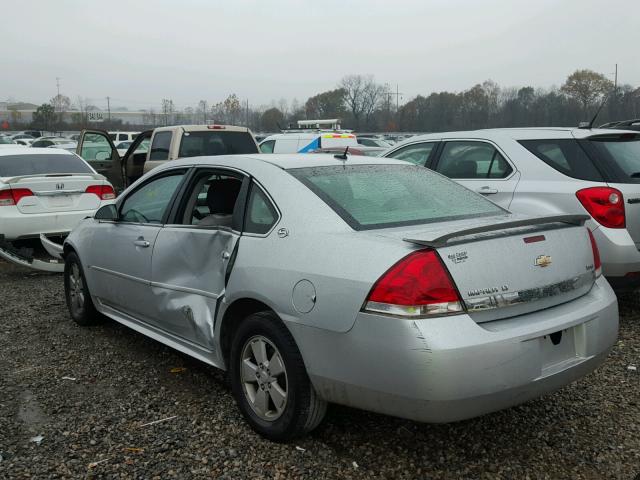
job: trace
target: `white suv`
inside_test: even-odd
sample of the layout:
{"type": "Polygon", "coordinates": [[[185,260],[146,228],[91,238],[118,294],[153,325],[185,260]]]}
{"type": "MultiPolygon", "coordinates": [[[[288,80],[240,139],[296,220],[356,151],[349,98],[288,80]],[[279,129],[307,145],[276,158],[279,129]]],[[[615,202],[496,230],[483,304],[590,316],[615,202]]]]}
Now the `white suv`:
{"type": "Polygon", "coordinates": [[[425,166],[453,179],[513,212],[534,215],[569,213],[588,213],[592,219],[587,224],[597,241],[602,259],[603,272],[613,286],[619,290],[630,290],[640,287],[640,133],[622,130],[561,128],[523,128],[519,129],[494,129],[460,132],[448,132],[418,136],[395,146],[383,155],[425,166]]]}

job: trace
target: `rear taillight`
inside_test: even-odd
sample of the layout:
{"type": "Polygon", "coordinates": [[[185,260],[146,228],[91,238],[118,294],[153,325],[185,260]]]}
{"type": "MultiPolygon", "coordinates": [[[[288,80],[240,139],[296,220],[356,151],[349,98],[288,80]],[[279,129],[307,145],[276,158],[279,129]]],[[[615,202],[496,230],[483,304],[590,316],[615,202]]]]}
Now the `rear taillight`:
{"type": "Polygon", "coordinates": [[[594,271],[597,277],[601,276],[602,272],[600,255],[598,247],[594,237],[591,231],[587,229],[589,236],[591,244],[594,261],[594,271]]]}
{"type": "Polygon", "coordinates": [[[437,316],[462,313],[463,309],[461,298],[448,272],[435,251],[431,250],[421,250],[409,254],[389,269],[374,285],[365,303],[363,310],[367,312],[373,312],[406,317],[420,317],[437,316]]]}
{"type": "Polygon", "coordinates": [[[597,222],[606,227],[611,228],[625,228],[626,222],[623,195],[619,190],[609,187],[593,187],[580,190],[576,192],[576,196],[586,210],[597,222]]]}
{"type": "Polygon", "coordinates": [[[113,188],[109,185],[92,185],[86,188],[85,193],[89,193],[97,195],[101,200],[111,200],[116,198],[115,192],[113,188]]]}
{"type": "Polygon", "coordinates": [[[28,189],[22,188],[12,189],[4,190],[0,191],[0,206],[12,206],[17,205],[20,200],[25,197],[33,196],[33,192],[28,189]]]}
{"type": "Polygon", "coordinates": [[[207,128],[213,130],[221,130],[227,128],[223,125],[217,125],[213,124],[215,125],[207,125],[207,128]]]}

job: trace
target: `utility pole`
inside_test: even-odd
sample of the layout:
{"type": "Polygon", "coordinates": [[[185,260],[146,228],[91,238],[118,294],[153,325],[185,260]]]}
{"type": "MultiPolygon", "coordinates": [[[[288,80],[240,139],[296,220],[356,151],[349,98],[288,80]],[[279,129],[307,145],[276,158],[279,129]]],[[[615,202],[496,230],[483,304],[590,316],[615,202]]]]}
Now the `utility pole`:
{"type": "Polygon", "coordinates": [[[110,103],[110,96],[107,96],[106,98],[107,102],[108,114],[108,121],[110,125],[111,120],[110,103]]]}
{"type": "Polygon", "coordinates": [[[246,99],[246,127],[249,128],[249,101],[250,100],[246,99]]]}
{"type": "Polygon", "coordinates": [[[60,82],[61,78],[60,77],[56,77],[57,94],[56,98],[56,102],[55,107],[57,111],[60,111],[60,82]]]}
{"type": "Polygon", "coordinates": [[[399,109],[399,99],[401,95],[405,95],[403,93],[399,92],[399,87],[397,83],[396,88],[396,95],[395,93],[396,99],[396,111],[400,110],[399,109]]]}

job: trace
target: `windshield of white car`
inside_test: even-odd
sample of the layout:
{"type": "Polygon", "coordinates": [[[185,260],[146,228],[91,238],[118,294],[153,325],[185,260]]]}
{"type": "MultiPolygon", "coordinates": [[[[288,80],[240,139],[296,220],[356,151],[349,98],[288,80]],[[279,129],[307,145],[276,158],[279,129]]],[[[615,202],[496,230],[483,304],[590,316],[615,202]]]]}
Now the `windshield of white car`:
{"type": "Polygon", "coordinates": [[[483,197],[440,175],[425,168],[411,165],[345,165],[288,169],[290,173],[309,188],[337,213],[341,218],[355,230],[362,230],[420,224],[505,214],[507,211],[490,202],[483,197]]]}
{"type": "Polygon", "coordinates": [[[94,173],[89,166],[76,156],[71,154],[60,154],[56,155],[40,154],[26,154],[22,155],[0,155],[0,177],[12,177],[30,175],[66,174],[81,173],[94,173]]]}
{"type": "Polygon", "coordinates": [[[14,140],[13,142],[10,138],[4,136],[0,136],[0,144],[14,144],[14,140]]]}
{"type": "Polygon", "coordinates": [[[198,156],[214,155],[237,154],[248,154],[259,153],[254,140],[250,133],[246,132],[218,131],[213,130],[211,131],[201,131],[185,132],[182,138],[178,155],[180,158],[198,156]]]}

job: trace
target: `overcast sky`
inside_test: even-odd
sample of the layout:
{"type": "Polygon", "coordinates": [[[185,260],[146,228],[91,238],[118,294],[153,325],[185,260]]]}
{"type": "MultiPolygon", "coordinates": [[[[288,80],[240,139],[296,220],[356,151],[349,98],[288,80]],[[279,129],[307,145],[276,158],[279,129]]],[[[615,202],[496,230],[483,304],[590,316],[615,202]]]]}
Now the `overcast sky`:
{"type": "Polygon", "coordinates": [[[254,105],[267,104],[282,98],[305,101],[309,96],[335,87],[342,76],[353,73],[372,74],[379,83],[398,84],[404,99],[441,90],[460,91],[489,78],[504,86],[559,86],[574,69],[587,68],[608,74],[619,64],[619,82],[640,86],[640,1],[559,0],[314,0],[210,0],[150,1],[23,0],[4,7],[0,38],[0,98],[42,103],[56,94],[56,77],[60,77],[61,92],[74,100],[81,95],[100,107],[106,106],[105,96],[112,97],[111,107],[125,105],[132,109],[158,107],[162,98],[172,98],[178,107],[194,106],[200,98],[216,103],[232,92],[254,105]]]}

